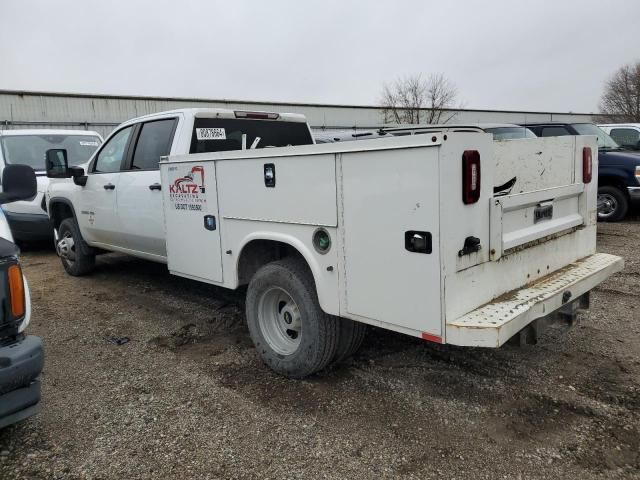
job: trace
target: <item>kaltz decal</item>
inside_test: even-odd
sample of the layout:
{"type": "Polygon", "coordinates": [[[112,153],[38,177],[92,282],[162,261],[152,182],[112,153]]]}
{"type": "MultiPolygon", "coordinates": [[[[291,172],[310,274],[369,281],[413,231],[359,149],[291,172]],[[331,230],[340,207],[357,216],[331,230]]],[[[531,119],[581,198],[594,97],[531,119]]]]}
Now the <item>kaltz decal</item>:
{"type": "Polygon", "coordinates": [[[193,211],[202,210],[202,205],[206,204],[205,173],[203,166],[194,166],[187,174],[174,180],[169,186],[169,197],[176,209],[193,211]]]}
{"type": "Polygon", "coordinates": [[[183,177],[176,179],[173,184],[170,185],[170,193],[179,194],[177,193],[192,194],[205,193],[204,178],[204,168],[201,166],[194,166],[188,174],[183,177]]]}

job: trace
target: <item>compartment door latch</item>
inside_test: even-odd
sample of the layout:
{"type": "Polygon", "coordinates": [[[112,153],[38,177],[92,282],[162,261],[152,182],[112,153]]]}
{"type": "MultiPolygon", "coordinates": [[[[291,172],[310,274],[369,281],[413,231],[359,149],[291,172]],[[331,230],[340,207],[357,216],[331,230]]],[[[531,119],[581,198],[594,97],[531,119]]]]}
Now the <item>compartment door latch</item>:
{"type": "Polygon", "coordinates": [[[432,254],[432,236],[430,232],[420,231],[406,231],[404,236],[405,238],[405,249],[410,252],[426,254],[432,254]]]}

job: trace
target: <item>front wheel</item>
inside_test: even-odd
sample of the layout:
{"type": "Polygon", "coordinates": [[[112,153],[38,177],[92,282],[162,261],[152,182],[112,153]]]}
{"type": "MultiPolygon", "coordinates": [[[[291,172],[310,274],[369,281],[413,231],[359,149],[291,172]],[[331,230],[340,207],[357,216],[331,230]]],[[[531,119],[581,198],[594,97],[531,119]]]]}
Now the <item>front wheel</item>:
{"type": "Polygon", "coordinates": [[[58,237],[56,243],[56,251],[62,262],[63,266],[67,273],[73,276],[81,276],[91,272],[94,268],[95,264],[95,255],[90,251],[90,247],[85,243],[80,234],[78,226],[73,218],[67,218],[62,221],[58,229],[58,237]]]}
{"type": "Polygon", "coordinates": [[[628,210],[629,202],[624,192],[618,188],[613,186],[602,186],[598,188],[597,206],[598,210],[598,221],[613,222],[622,220],[625,216],[628,210]]]}
{"type": "Polygon", "coordinates": [[[246,313],[249,331],[259,355],[266,364],[276,372],[290,378],[304,378],[325,368],[335,356],[337,345],[338,319],[323,312],[319,304],[313,278],[306,264],[297,258],[287,258],[264,265],[253,277],[248,287],[246,303],[246,313]]]}

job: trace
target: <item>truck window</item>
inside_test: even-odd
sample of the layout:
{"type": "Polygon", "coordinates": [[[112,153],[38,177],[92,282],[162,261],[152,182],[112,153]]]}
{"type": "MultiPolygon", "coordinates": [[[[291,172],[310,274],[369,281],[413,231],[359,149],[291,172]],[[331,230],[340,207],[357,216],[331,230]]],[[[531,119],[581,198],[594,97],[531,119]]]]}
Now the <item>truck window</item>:
{"type": "Polygon", "coordinates": [[[194,128],[191,142],[190,153],[198,153],[237,150],[242,149],[242,135],[246,133],[246,148],[248,149],[255,144],[255,148],[291,146],[312,144],[313,142],[307,123],[266,120],[240,119],[196,118],[194,122],[194,128]]]}
{"type": "Polygon", "coordinates": [[[132,170],[149,170],[158,169],[160,157],[169,154],[173,139],[173,135],[176,123],[176,119],[165,119],[165,120],[151,121],[143,124],[137,140],[131,167],[132,170]]]}
{"type": "Polygon", "coordinates": [[[568,129],[562,126],[551,126],[547,127],[543,127],[541,131],[541,137],[570,136],[571,134],[568,129]]]}
{"type": "Polygon", "coordinates": [[[93,171],[96,173],[112,173],[120,170],[125,151],[132,131],[133,126],[131,126],[121,130],[108,140],[99,153],[93,171]]]}
{"type": "Polygon", "coordinates": [[[610,135],[616,142],[618,144],[624,147],[633,148],[640,148],[640,131],[634,129],[628,128],[613,128],[610,133],[610,135]]]}
{"type": "Polygon", "coordinates": [[[100,145],[101,141],[99,137],[91,135],[26,135],[4,136],[0,138],[0,142],[6,164],[22,164],[31,166],[35,171],[43,171],[45,167],[45,155],[47,150],[57,148],[67,150],[70,165],[74,166],[86,162],[100,145]]]}

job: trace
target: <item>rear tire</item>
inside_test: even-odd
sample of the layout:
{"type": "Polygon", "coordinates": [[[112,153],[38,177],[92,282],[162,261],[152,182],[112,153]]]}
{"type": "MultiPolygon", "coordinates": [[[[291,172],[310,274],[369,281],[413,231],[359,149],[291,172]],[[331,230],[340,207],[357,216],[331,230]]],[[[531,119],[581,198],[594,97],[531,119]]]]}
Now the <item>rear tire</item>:
{"type": "Polygon", "coordinates": [[[250,335],[261,359],[274,371],[286,377],[300,379],[313,374],[325,368],[335,356],[337,345],[338,319],[323,312],[319,304],[313,276],[305,262],[297,258],[290,257],[264,265],[253,277],[248,287],[246,302],[246,315],[250,335]]]}
{"type": "Polygon", "coordinates": [[[614,222],[622,220],[626,216],[629,206],[629,202],[625,192],[618,188],[613,186],[602,186],[598,188],[598,196],[597,200],[598,204],[598,220],[606,222],[614,222]]]}
{"type": "Polygon", "coordinates": [[[95,268],[95,255],[82,238],[77,225],[73,218],[66,218],[60,224],[58,231],[58,240],[56,246],[56,250],[67,273],[73,276],[81,276],[90,273],[95,268]]]}
{"type": "Polygon", "coordinates": [[[332,365],[336,365],[340,363],[355,354],[361,346],[365,337],[367,329],[367,325],[363,323],[343,318],[339,318],[338,346],[337,347],[335,356],[331,363],[332,365]]]}

